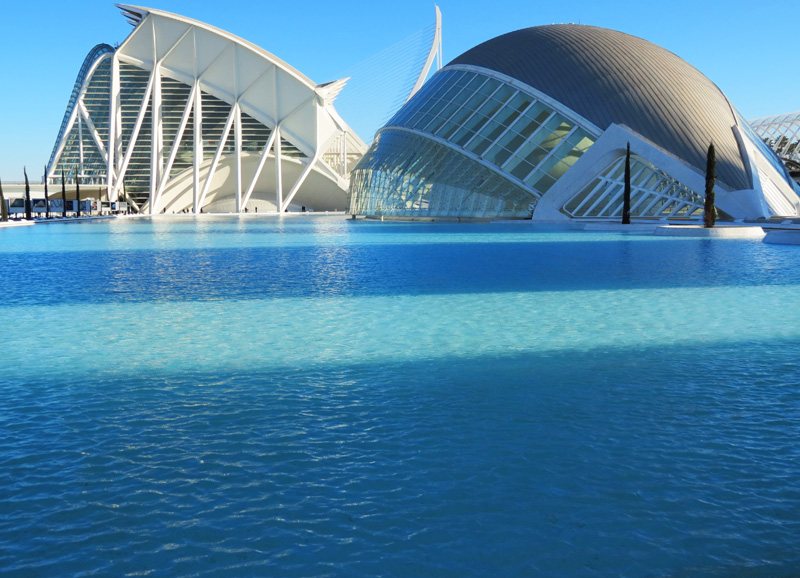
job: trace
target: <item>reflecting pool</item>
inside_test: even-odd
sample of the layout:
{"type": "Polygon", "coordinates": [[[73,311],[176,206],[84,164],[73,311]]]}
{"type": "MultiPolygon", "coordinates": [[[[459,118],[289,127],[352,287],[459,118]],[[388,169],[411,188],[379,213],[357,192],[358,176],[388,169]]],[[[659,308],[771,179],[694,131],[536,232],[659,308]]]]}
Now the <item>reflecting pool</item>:
{"type": "Polygon", "coordinates": [[[745,240],[667,238],[624,233],[536,230],[525,225],[381,223],[311,216],[128,219],[0,229],[0,573],[4,576],[533,576],[794,576],[800,563],[800,249],[745,240]]]}

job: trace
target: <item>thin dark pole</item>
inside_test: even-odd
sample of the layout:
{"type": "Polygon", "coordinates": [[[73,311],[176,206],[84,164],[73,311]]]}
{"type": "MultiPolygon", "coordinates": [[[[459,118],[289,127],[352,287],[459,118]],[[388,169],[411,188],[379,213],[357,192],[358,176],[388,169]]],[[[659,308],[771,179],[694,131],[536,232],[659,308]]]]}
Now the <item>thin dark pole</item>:
{"type": "Polygon", "coordinates": [[[2,184],[0,181],[0,221],[7,222],[9,218],[8,207],[7,207],[4,195],[2,188],[2,184]]]}
{"type": "Polygon", "coordinates": [[[62,184],[62,218],[66,218],[67,214],[66,196],[65,183],[65,173],[62,167],[62,173],[61,178],[62,184]]]}
{"type": "Polygon", "coordinates": [[[714,227],[716,219],[714,186],[716,177],[715,174],[716,161],[715,148],[713,142],[709,146],[707,156],[706,178],[705,187],[705,198],[703,219],[705,228],[710,228],[714,227]]]}
{"type": "Polygon", "coordinates": [[[49,203],[48,190],[48,182],[47,165],[44,168],[44,187],[45,201],[46,215],[46,219],[50,219],[49,203]]]}
{"type": "Polygon", "coordinates": [[[622,224],[630,224],[631,196],[631,178],[630,155],[631,155],[630,148],[630,142],[628,142],[625,162],[624,183],[624,192],[622,218],[622,224]]]}
{"type": "Polygon", "coordinates": [[[77,211],[77,217],[81,217],[80,197],[79,178],[78,171],[78,167],[76,166],[75,174],[76,188],[77,211]]]}

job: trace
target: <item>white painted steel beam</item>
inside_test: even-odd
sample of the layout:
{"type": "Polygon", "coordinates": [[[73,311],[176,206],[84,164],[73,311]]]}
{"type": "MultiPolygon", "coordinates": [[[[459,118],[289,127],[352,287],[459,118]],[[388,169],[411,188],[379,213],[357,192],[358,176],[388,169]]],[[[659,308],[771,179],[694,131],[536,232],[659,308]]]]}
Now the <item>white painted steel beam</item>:
{"type": "Polygon", "coordinates": [[[217,145],[213,159],[202,190],[198,204],[202,208],[208,193],[220,159],[230,133],[231,128],[235,117],[235,105],[229,113],[222,135],[217,145]]]}

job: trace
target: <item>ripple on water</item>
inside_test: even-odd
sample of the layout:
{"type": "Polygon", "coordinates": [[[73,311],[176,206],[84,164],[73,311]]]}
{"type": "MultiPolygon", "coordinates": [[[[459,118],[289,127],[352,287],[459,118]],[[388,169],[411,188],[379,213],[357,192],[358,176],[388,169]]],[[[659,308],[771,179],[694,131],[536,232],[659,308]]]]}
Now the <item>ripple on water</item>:
{"type": "MultiPolygon", "coordinates": [[[[62,228],[83,251],[101,231],[117,251],[128,237],[143,237],[141,255],[117,264],[117,296],[56,299],[13,296],[3,307],[4,365],[0,391],[0,568],[4,575],[321,576],[660,576],[791,576],[800,563],[800,394],[796,356],[800,318],[791,304],[798,282],[793,253],[745,242],[693,243],[615,236],[547,235],[525,235],[495,227],[360,227],[310,219],[286,224],[280,242],[271,229],[229,228],[223,219],[197,227],[62,228]],[[266,270],[256,261],[277,245],[306,260],[304,266],[266,270]],[[169,256],[135,279],[145,253],[159,243],[168,251],[205,251],[169,256]],[[201,257],[215,266],[229,258],[233,284],[207,268],[208,278],[190,272],[201,257]],[[218,253],[211,236],[240,251],[218,253]],[[702,267],[713,262],[714,280],[703,280],[702,267]],[[387,258],[370,270],[374,257],[387,258]]],[[[107,255],[75,269],[52,262],[50,272],[9,269],[20,286],[40,292],[60,276],[69,290],[109,278],[107,255]]],[[[0,254],[1,266],[19,258],[7,246],[0,254]]],[[[31,242],[44,261],[50,249],[31,242]]],[[[59,229],[51,229],[48,242],[60,239],[59,229]]]]}

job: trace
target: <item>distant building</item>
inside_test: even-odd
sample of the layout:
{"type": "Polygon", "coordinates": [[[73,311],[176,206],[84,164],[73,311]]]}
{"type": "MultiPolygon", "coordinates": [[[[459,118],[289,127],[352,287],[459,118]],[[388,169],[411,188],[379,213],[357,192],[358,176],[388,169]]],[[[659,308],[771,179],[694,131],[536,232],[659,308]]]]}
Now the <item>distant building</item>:
{"type": "Polygon", "coordinates": [[[611,30],[573,24],[532,27],[500,36],[469,50],[441,69],[382,129],[352,173],[348,211],[353,214],[397,218],[526,218],[545,221],[579,219],[620,220],[622,207],[624,157],[627,142],[632,149],[632,186],[631,217],[637,219],[696,221],[702,219],[707,148],[714,142],[717,161],[716,204],[723,219],[752,219],[800,215],[800,201],[784,165],[754,132],[716,85],[677,55],[642,39],[611,30]]]}
{"type": "Polygon", "coordinates": [[[304,206],[313,210],[345,210],[350,171],[368,148],[338,115],[332,103],[344,85],[344,80],[318,85],[279,58],[240,38],[206,24],[163,11],[129,6],[120,7],[135,28],[118,48],[100,44],[91,51],[80,70],[48,167],[49,183],[58,184],[64,170],[71,185],[77,178],[82,186],[102,187],[108,201],[127,200],[138,210],[146,213],[205,212],[284,211],[304,206]]]}
{"type": "Polygon", "coordinates": [[[761,118],[749,122],[757,134],[781,159],[786,165],[794,179],[800,184],[800,112],[761,118]]]}

